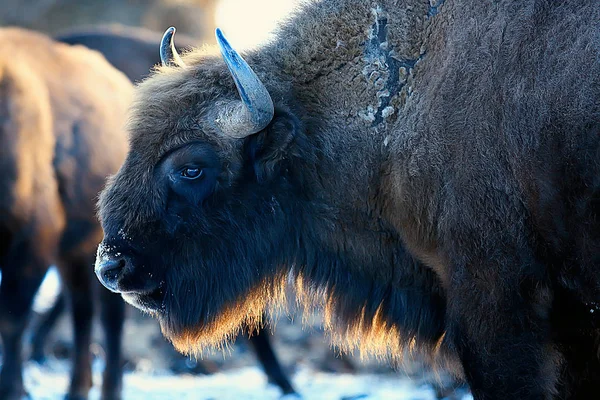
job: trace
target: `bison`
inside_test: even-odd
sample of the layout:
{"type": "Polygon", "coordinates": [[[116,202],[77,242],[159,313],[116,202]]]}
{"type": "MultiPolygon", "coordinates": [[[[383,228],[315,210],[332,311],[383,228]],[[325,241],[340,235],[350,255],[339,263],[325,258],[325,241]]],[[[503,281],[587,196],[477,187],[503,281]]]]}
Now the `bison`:
{"type": "Polygon", "coordinates": [[[600,2],[593,0],[498,0],[394,1],[324,0],[307,4],[279,27],[274,40],[240,55],[230,46],[220,30],[216,32],[222,55],[204,51],[178,57],[169,42],[173,30],[167,30],[163,51],[164,66],[136,89],[129,123],[130,147],[126,160],[100,196],[99,213],[105,236],[98,249],[95,272],[104,285],[132,304],[157,316],[165,335],[182,351],[193,351],[229,338],[243,322],[257,321],[266,305],[281,300],[283,286],[293,277],[305,305],[322,303],[334,340],[368,351],[399,357],[404,349],[424,352],[436,361],[446,361],[467,379],[475,399],[582,399],[597,396],[600,379],[599,344],[600,244],[600,2]]]}
{"type": "MultiPolygon", "coordinates": [[[[158,50],[161,37],[150,30],[137,28],[97,27],[83,30],[75,30],[58,35],[54,39],[58,41],[72,45],[82,45],[100,52],[108,62],[121,71],[133,82],[140,81],[144,79],[155,65],[161,62],[158,50]]],[[[261,327],[256,332],[250,336],[249,341],[270,381],[278,385],[284,394],[296,393],[280,363],[272,346],[268,331],[261,327]]],[[[32,336],[32,359],[42,363],[45,358],[45,346],[47,338],[58,319],[65,309],[66,301],[64,296],[60,296],[48,313],[44,315],[34,332],[32,336]]],[[[184,40],[179,42],[178,49],[191,49],[194,43],[194,39],[183,36],[184,40]]]]}
{"type": "MultiPolygon", "coordinates": [[[[61,33],[54,38],[63,43],[84,45],[89,48],[101,52],[106,59],[116,68],[125,73],[130,80],[134,82],[140,81],[146,77],[153,66],[160,63],[159,54],[157,50],[162,35],[148,29],[127,27],[109,26],[100,26],[83,29],[78,29],[61,33]]],[[[178,46],[179,51],[191,49],[197,41],[190,37],[182,36],[182,41],[178,35],[178,46]]]]}
{"type": "Polygon", "coordinates": [[[124,304],[121,298],[98,285],[89,266],[93,265],[97,243],[102,237],[102,230],[95,216],[95,202],[107,176],[116,172],[126,155],[127,143],[124,128],[126,111],[131,99],[132,85],[122,73],[116,70],[97,52],[54,42],[44,35],[16,28],[1,28],[0,33],[0,263],[2,274],[0,289],[0,333],[4,349],[0,383],[0,399],[19,399],[24,392],[22,369],[21,344],[34,296],[50,264],[57,265],[70,295],[74,322],[75,344],[71,382],[67,398],[76,399],[86,398],[92,383],[90,346],[93,310],[92,291],[99,289],[103,304],[102,319],[106,334],[106,362],[102,391],[103,399],[115,399],[120,397],[122,373],[120,340],[124,315],[124,304]]]}

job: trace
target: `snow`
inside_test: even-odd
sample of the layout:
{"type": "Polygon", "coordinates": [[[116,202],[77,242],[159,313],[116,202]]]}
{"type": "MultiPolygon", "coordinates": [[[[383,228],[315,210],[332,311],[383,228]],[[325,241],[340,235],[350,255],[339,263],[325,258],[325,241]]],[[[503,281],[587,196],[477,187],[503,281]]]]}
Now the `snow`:
{"type": "Polygon", "coordinates": [[[33,310],[38,313],[45,313],[53,305],[56,298],[60,293],[62,288],[61,289],[60,276],[55,266],[51,266],[47,273],[34,299],[33,310]]]}
{"type": "MultiPolygon", "coordinates": [[[[264,400],[276,399],[289,400],[295,399],[348,400],[436,400],[433,391],[428,386],[418,387],[410,380],[399,375],[365,375],[333,374],[317,372],[302,368],[295,374],[293,381],[301,396],[281,396],[277,387],[267,383],[264,373],[258,367],[247,367],[206,376],[175,375],[167,373],[127,373],[124,378],[124,387],[123,398],[129,400],[147,400],[171,398],[184,400],[188,399],[205,400],[212,399],[227,400],[231,399],[264,400]]],[[[30,362],[26,367],[25,384],[33,399],[48,400],[62,399],[68,386],[68,363],[51,360],[45,367],[30,362]]],[[[90,392],[89,400],[98,400],[100,395],[99,384],[101,380],[101,366],[99,362],[94,367],[95,373],[94,380],[96,384],[90,392]]],[[[473,400],[469,395],[462,400],[473,400]]]]}

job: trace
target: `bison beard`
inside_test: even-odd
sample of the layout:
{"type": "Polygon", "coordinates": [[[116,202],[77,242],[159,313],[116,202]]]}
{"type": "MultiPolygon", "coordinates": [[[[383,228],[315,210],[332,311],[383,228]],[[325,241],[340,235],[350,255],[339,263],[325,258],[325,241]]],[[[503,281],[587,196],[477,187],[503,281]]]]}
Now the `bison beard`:
{"type": "MultiPolygon", "coordinates": [[[[392,357],[397,362],[407,351],[418,351],[437,363],[447,363],[444,352],[438,352],[443,337],[445,302],[435,277],[426,271],[403,250],[387,250],[405,265],[405,273],[397,275],[393,282],[374,281],[367,276],[353,275],[347,271],[358,269],[350,264],[356,260],[344,260],[336,253],[327,254],[315,249],[307,242],[299,253],[288,244],[299,243],[300,238],[293,239],[292,228],[285,234],[274,229],[276,219],[281,227],[284,212],[276,212],[272,223],[265,223],[263,235],[255,229],[248,233],[249,239],[239,241],[248,244],[236,246],[239,256],[231,255],[213,261],[204,250],[172,247],[174,254],[203,254],[202,259],[175,259],[163,262],[168,265],[186,265],[186,268],[175,268],[165,276],[163,301],[155,316],[159,319],[163,332],[180,352],[198,354],[208,347],[219,347],[237,336],[241,325],[246,325],[255,329],[263,323],[262,318],[267,307],[283,308],[287,304],[286,287],[292,281],[299,305],[307,309],[318,307],[323,309],[325,326],[332,332],[334,342],[347,351],[359,350],[366,353],[392,357]],[[272,256],[271,243],[279,250],[278,263],[269,262],[265,255],[272,256]],[[289,275],[283,266],[290,264],[285,259],[295,259],[296,266],[289,275]],[[247,260],[253,260],[254,264],[249,269],[247,260]]],[[[124,298],[139,307],[137,302],[124,293],[124,298]]],[[[220,237],[230,237],[236,234],[231,233],[220,237]]],[[[372,249],[380,254],[383,249],[372,249]]]]}
{"type": "MultiPolygon", "coordinates": [[[[135,298],[138,306],[161,299],[152,306],[170,337],[183,349],[226,339],[248,315],[251,323],[271,300],[277,301],[288,273],[296,283],[303,304],[321,303],[334,338],[355,347],[398,358],[406,348],[458,359],[476,400],[511,399],[591,398],[600,379],[598,316],[588,309],[600,301],[598,213],[599,183],[600,55],[600,2],[588,0],[497,2],[455,0],[435,5],[421,0],[394,1],[326,0],[308,5],[282,26],[274,42],[249,52],[244,59],[217,33],[222,55],[196,52],[177,58],[172,50],[162,52],[164,67],[138,87],[130,124],[131,150],[124,165],[100,197],[100,214],[107,242],[131,253],[125,259],[112,252],[96,264],[96,273],[107,287],[135,298]],[[132,238],[119,239],[120,230],[132,238]]],[[[174,30],[168,30],[163,44],[169,45],[174,30]]]]}
{"type": "MultiPolygon", "coordinates": [[[[235,339],[241,332],[241,327],[247,328],[251,332],[256,331],[264,323],[263,319],[264,311],[268,304],[282,303],[285,298],[283,289],[285,285],[272,282],[264,282],[254,286],[249,292],[243,292],[236,301],[221,304],[218,308],[218,313],[210,313],[203,310],[198,310],[198,297],[190,296],[189,301],[185,302],[166,303],[165,308],[170,311],[164,315],[158,315],[162,333],[171,340],[176,349],[182,353],[200,355],[204,349],[208,347],[217,348],[235,339]]],[[[182,287],[175,289],[178,293],[194,293],[192,288],[178,282],[182,287]]],[[[216,306],[214,299],[204,305],[216,306]]]]}

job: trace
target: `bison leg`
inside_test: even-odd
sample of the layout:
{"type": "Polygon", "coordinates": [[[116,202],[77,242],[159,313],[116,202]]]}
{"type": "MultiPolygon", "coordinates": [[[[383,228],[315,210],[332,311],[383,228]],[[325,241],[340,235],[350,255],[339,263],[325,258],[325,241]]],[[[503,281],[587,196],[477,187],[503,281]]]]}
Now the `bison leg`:
{"type": "Polygon", "coordinates": [[[111,292],[102,287],[100,291],[102,310],[101,318],[105,334],[106,366],[103,377],[102,396],[102,400],[115,400],[121,398],[123,368],[122,351],[122,335],[125,316],[125,304],[120,295],[111,292]]]}
{"type": "Polygon", "coordinates": [[[284,372],[278,359],[274,351],[269,338],[270,332],[264,328],[261,327],[255,335],[251,336],[249,340],[252,345],[257,356],[265,372],[270,380],[280,387],[284,394],[293,394],[295,391],[288,378],[284,372]]]}
{"type": "Polygon", "coordinates": [[[22,369],[22,342],[23,334],[27,324],[34,297],[52,261],[44,257],[40,257],[34,246],[26,243],[12,247],[3,263],[2,278],[0,286],[0,330],[4,351],[2,369],[0,373],[0,399],[20,399],[25,392],[23,384],[22,369]]]}
{"type": "Polygon", "coordinates": [[[64,295],[62,292],[56,300],[53,306],[41,319],[35,331],[32,336],[32,348],[31,359],[39,363],[43,363],[46,359],[45,346],[48,336],[59,318],[64,311],[66,306],[66,300],[64,295]]]}
{"type": "Polygon", "coordinates": [[[61,263],[59,267],[66,288],[68,289],[72,313],[74,337],[74,349],[70,388],[67,397],[69,399],[86,399],[92,384],[91,358],[90,348],[92,337],[92,328],[94,308],[92,280],[90,263],[77,259],[65,263],[61,263]]]}
{"type": "Polygon", "coordinates": [[[560,358],[550,338],[550,327],[548,315],[551,304],[551,296],[541,283],[528,284],[526,278],[510,279],[504,268],[497,266],[491,274],[487,275],[480,269],[473,275],[466,272],[456,277],[454,283],[465,283],[452,288],[449,294],[448,305],[448,327],[447,338],[457,351],[475,400],[498,400],[509,399],[532,400],[550,400],[554,392],[558,373],[557,368],[560,358]]]}

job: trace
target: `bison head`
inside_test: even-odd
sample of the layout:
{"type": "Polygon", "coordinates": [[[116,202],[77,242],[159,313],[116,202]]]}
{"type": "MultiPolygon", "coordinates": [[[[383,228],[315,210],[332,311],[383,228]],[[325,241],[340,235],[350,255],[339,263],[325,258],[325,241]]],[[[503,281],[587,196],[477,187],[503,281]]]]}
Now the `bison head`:
{"type": "Polygon", "coordinates": [[[131,304],[154,315],[160,320],[163,333],[170,338],[179,350],[188,351],[205,344],[216,344],[235,332],[242,323],[251,323],[259,318],[268,302],[279,295],[294,251],[300,244],[300,233],[311,189],[305,184],[306,174],[296,175],[297,166],[306,171],[314,156],[304,143],[305,138],[298,114],[288,103],[280,82],[268,90],[258,76],[217,30],[221,55],[192,55],[180,58],[173,46],[174,28],[165,33],[160,49],[163,65],[161,70],[138,87],[129,124],[130,151],[119,172],[110,179],[99,200],[99,215],[105,234],[103,242],[99,245],[95,270],[100,281],[110,290],[120,293],[131,304]]]}

